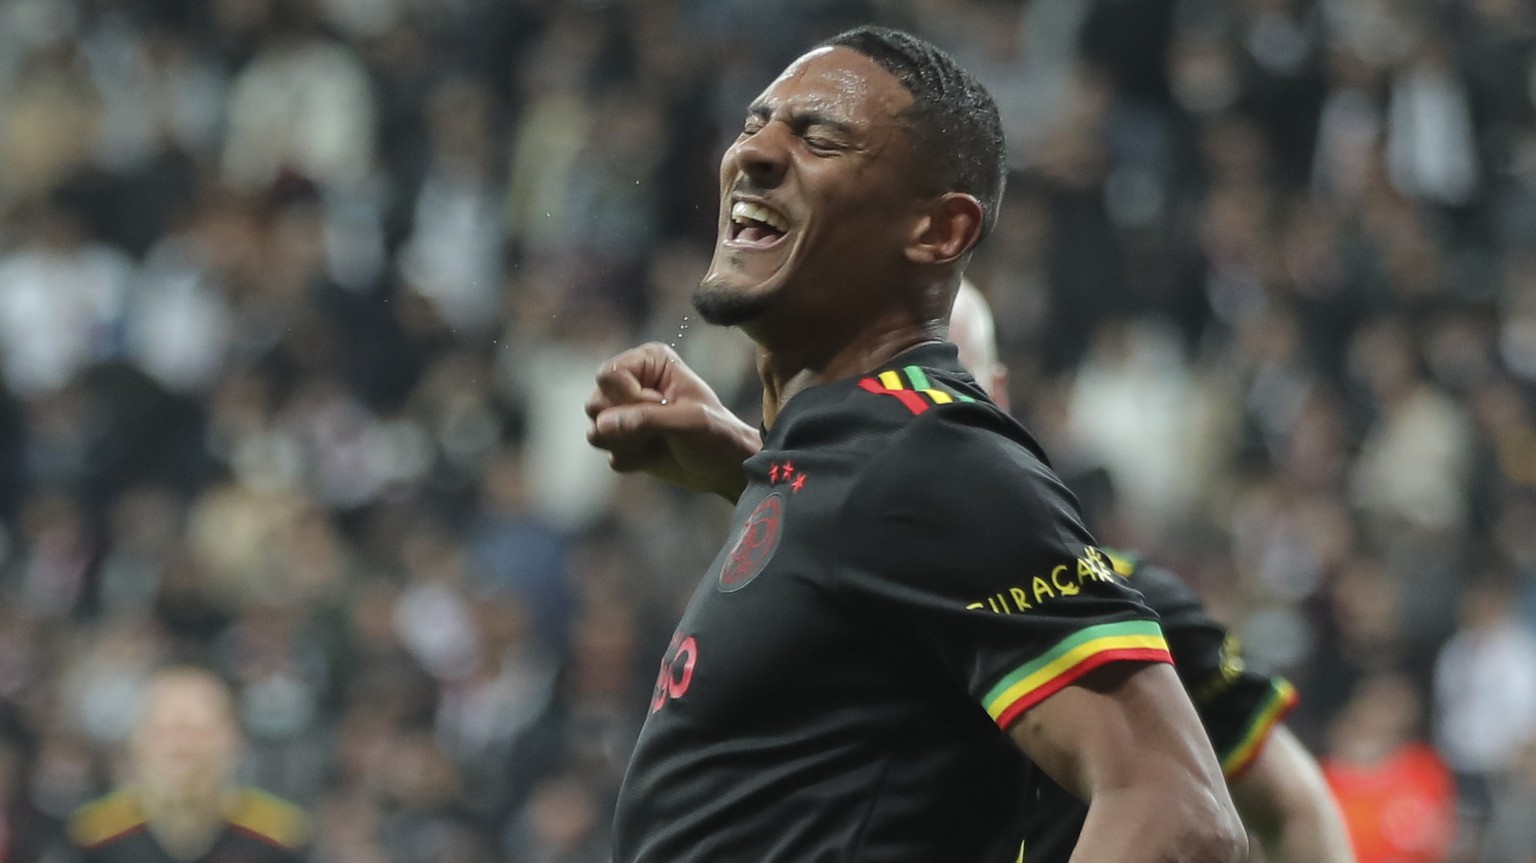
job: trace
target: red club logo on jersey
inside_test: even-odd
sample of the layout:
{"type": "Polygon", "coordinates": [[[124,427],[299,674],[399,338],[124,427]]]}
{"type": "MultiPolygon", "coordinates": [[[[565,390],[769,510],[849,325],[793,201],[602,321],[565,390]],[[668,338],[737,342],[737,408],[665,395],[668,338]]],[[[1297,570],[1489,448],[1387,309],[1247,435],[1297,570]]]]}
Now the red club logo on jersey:
{"type": "Polygon", "coordinates": [[[742,588],[760,573],[776,549],[781,533],[783,503],[780,494],[776,492],[769,495],[756,506],[746,521],[737,532],[719,572],[719,589],[723,592],[733,592],[742,588]]]}

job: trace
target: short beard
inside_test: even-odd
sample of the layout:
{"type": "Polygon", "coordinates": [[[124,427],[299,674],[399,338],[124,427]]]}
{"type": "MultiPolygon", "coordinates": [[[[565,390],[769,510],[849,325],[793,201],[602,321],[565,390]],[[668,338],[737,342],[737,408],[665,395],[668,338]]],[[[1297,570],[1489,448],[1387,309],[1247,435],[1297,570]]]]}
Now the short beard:
{"type": "Polygon", "coordinates": [[[767,294],[756,295],[743,293],[722,281],[706,279],[694,290],[692,297],[694,308],[707,323],[719,326],[739,326],[752,321],[764,313],[769,305],[772,296],[767,294]]]}

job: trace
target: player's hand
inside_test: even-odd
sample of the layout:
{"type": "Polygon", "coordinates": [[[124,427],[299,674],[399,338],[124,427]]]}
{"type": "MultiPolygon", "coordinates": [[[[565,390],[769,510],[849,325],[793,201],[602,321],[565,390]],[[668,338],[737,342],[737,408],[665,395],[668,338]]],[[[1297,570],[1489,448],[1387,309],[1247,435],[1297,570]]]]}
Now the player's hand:
{"type": "Polygon", "coordinates": [[[607,451],[611,468],[621,472],[643,471],[683,488],[714,493],[735,501],[747,485],[742,463],[761,448],[759,432],[727,410],[714,391],[669,346],[653,342],[631,349],[603,363],[597,375],[595,390],[585,407],[591,421],[586,438],[593,446],[607,451]]]}

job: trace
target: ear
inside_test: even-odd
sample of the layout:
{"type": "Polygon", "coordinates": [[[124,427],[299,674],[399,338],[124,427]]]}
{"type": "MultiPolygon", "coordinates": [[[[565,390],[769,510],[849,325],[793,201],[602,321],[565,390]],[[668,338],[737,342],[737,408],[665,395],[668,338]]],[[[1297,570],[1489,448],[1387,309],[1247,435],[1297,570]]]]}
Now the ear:
{"type": "Polygon", "coordinates": [[[911,237],[904,251],[905,258],[911,263],[923,265],[941,265],[953,263],[971,250],[980,239],[983,214],[979,201],[971,195],[950,191],[930,201],[915,226],[911,237]]]}

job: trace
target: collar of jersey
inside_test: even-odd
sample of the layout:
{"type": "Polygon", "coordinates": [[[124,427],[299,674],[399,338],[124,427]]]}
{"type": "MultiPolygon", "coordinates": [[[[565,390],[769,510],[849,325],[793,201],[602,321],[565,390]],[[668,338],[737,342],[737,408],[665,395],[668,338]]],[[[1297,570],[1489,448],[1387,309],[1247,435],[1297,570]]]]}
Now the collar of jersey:
{"type": "MultiPolygon", "coordinates": [[[[914,366],[946,372],[964,373],[964,368],[960,365],[956,346],[946,340],[919,344],[889,359],[877,367],[854,376],[811,386],[797,394],[782,408],[775,422],[775,427],[799,413],[827,403],[834,403],[847,399],[850,395],[849,390],[856,387],[858,380],[871,376],[878,376],[881,372],[901,369],[907,366],[914,366]]],[[[771,428],[762,428],[765,440],[771,428]]]]}

